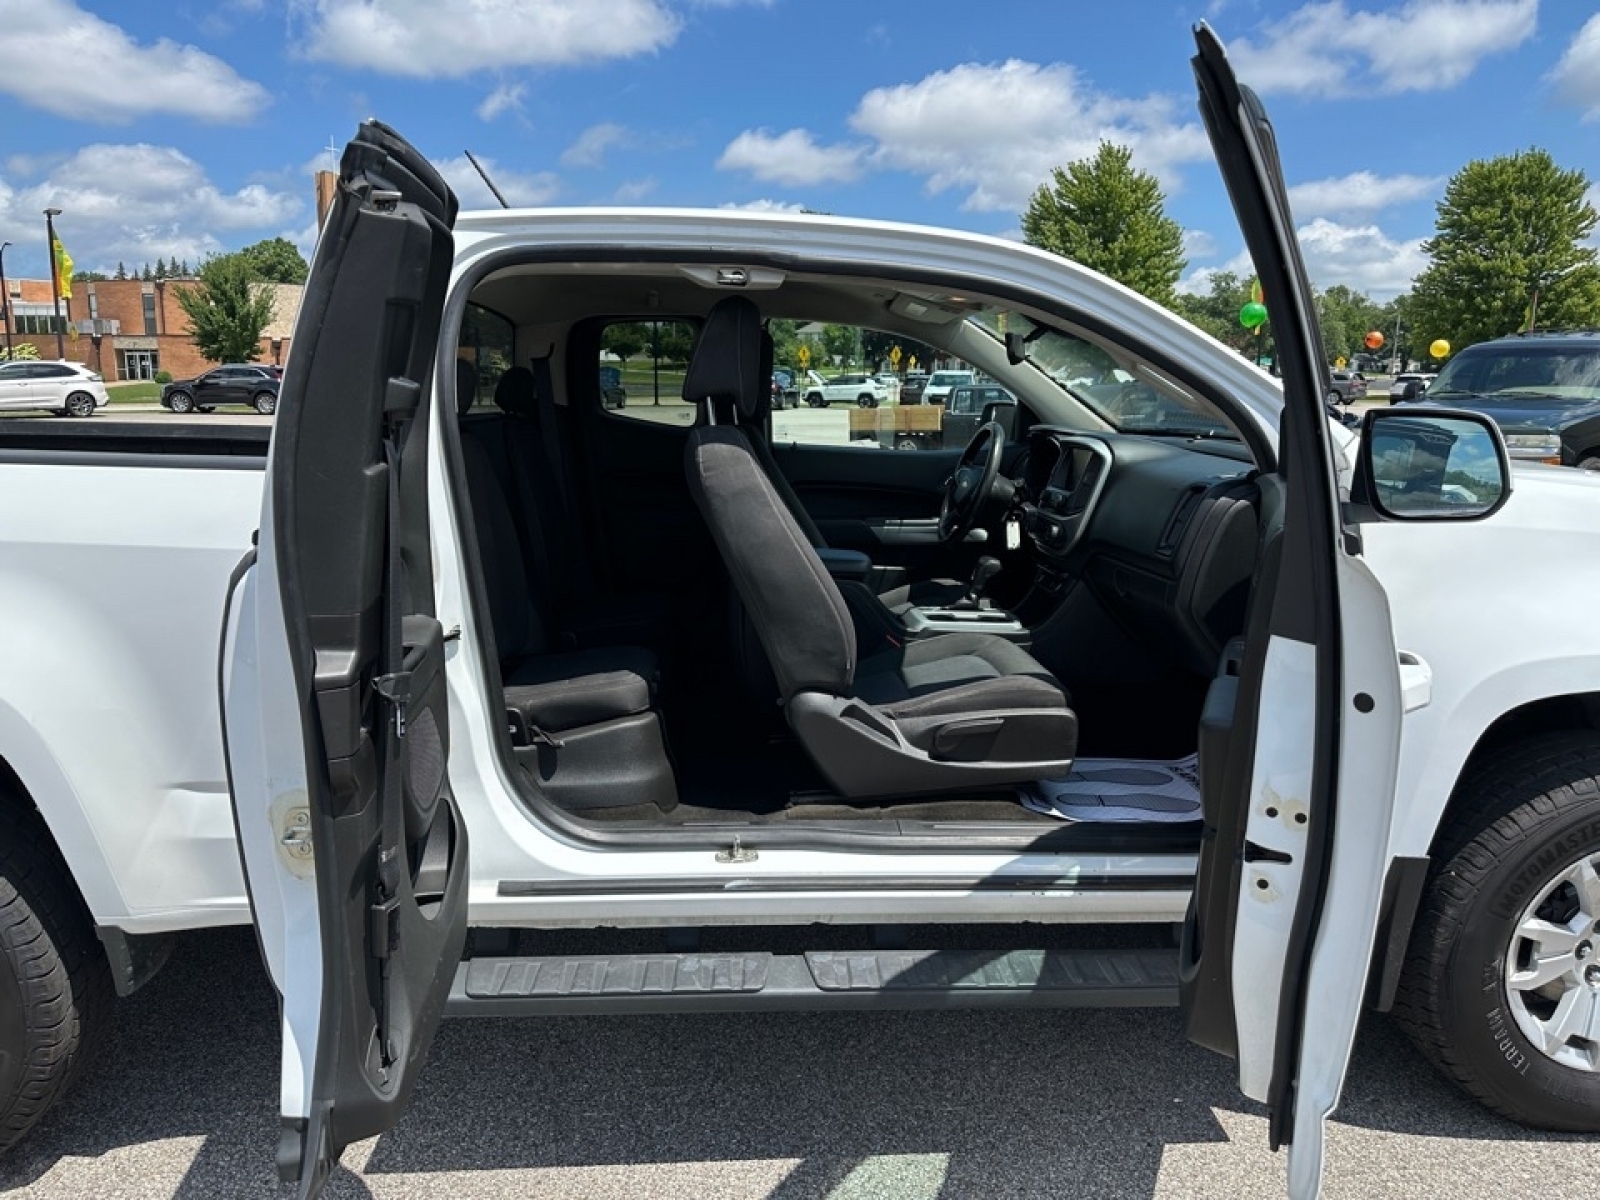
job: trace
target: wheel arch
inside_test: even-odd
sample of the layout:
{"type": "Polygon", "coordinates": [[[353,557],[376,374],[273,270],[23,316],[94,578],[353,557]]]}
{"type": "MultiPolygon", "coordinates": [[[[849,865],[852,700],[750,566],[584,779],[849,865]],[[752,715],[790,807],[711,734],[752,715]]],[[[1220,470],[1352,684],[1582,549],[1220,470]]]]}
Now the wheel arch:
{"type": "Polygon", "coordinates": [[[1469,802],[1467,784],[1485,762],[1534,737],[1557,733],[1592,732],[1600,741],[1600,690],[1539,696],[1505,710],[1485,726],[1462,761],[1431,834],[1425,856],[1398,857],[1392,862],[1385,903],[1386,917],[1375,948],[1373,969],[1368,977],[1376,983],[1369,999],[1372,1007],[1386,1012],[1393,1004],[1401,966],[1408,951],[1411,931],[1426,895],[1425,881],[1440,853],[1466,833],[1460,822],[1469,802]]]}

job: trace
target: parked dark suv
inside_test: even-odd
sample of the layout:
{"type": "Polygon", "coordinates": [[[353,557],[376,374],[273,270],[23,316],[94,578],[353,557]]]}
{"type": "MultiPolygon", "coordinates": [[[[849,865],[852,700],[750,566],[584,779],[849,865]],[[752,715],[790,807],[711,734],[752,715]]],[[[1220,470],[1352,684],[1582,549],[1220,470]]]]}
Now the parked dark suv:
{"type": "Polygon", "coordinates": [[[192,379],[172,382],[162,387],[161,404],[176,413],[209,412],[221,405],[248,405],[265,416],[275,412],[280,386],[280,371],[269,364],[223,364],[192,379]]]}
{"type": "Polygon", "coordinates": [[[1446,364],[1424,394],[1412,401],[1412,407],[1433,406],[1476,410],[1492,417],[1505,433],[1508,449],[1514,458],[1600,470],[1600,331],[1515,334],[1463,348],[1446,364]]]}

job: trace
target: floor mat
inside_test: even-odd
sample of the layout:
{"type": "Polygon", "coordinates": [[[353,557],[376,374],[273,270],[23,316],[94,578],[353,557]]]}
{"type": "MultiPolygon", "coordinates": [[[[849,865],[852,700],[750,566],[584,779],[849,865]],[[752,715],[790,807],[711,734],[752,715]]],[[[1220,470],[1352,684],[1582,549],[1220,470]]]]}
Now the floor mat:
{"type": "Polygon", "coordinates": [[[1019,790],[1022,805],[1030,811],[1078,822],[1150,822],[1173,823],[1199,820],[1201,813],[1197,754],[1171,760],[1110,759],[1078,759],[1068,777],[1034,782],[1019,790]]]}

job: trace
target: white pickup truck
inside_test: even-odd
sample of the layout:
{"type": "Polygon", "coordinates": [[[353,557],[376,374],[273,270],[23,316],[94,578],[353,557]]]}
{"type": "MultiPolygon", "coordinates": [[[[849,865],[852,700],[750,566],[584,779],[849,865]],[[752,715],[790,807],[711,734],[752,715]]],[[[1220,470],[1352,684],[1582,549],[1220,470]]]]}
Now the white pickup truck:
{"type": "Polygon", "coordinates": [[[394,1125],[442,1015],[1180,1004],[1192,1037],[1238,1060],[1241,1090],[1268,1105],[1295,1198],[1318,1194],[1323,1141],[1362,1008],[1393,1009],[1442,1071],[1495,1110],[1548,1129],[1600,1129],[1600,628],[1600,476],[1509,462],[1491,421],[1438,409],[1369,412],[1359,438],[1325,418],[1320,342],[1269,123],[1204,27],[1195,61],[1202,110],[1274,314],[1282,384],[1164,310],[1066,261],[1009,241],[884,223],[742,212],[562,210],[461,214],[441,178],[395,133],[367,123],[344,152],[338,196],[315,255],[269,446],[265,429],[29,425],[0,434],[0,1137],[14,1142],[64,1090],[116,992],[138,988],[184,930],[252,921],[282,1001],[281,1174],[316,1196],[345,1145],[394,1125]],[[870,304],[876,326],[975,364],[1018,399],[1012,430],[987,423],[964,451],[885,455],[768,442],[765,319],[857,320],[870,304]],[[684,387],[694,423],[605,408],[597,369],[606,322],[632,316],[645,289],[698,332],[684,387]],[[1051,371],[1102,354],[1181,418],[1126,429],[1051,371]],[[948,564],[995,546],[1016,586],[1003,608],[984,592],[987,563],[967,589],[889,563],[948,564]],[[559,952],[543,931],[577,929],[588,952],[559,952]],[[486,362],[511,361],[486,403],[486,362]]]}

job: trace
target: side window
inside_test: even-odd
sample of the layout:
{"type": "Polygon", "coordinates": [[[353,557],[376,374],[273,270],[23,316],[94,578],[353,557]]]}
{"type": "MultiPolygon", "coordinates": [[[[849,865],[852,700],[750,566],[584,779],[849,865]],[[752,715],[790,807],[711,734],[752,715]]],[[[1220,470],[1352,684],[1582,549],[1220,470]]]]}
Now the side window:
{"type": "Polygon", "coordinates": [[[772,437],[775,443],[851,446],[865,450],[935,451],[961,448],[974,431],[955,427],[946,408],[947,393],[926,404],[921,397],[935,368],[966,369],[966,364],[950,358],[931,345],[890,332],[841,324],[773,320],[770,325],[775,345],[775,374],[778,384],[773,396],[772,437]]]}
{"type": "Polygon", "coordinates": [[[474,405],[492,405],[495,388],[501,375],[514,363],[514,329],[510,321],[499,313],[479,305],[468,303],[458,342],[458,356],[473,364],[476,370],[476,394],[474,405]]]}
{"type": "Polygon", "coordinates": [[[686,427],[694,424],[697,414],[696,406],[683,400],[682,388],[696,331],[691,321],[670,320],[620,320],[609,323],[602,329],[597,373],[602,406],[611,417],[686,427]]]}

